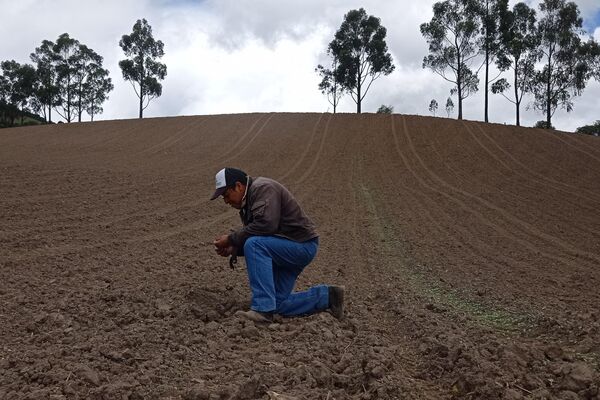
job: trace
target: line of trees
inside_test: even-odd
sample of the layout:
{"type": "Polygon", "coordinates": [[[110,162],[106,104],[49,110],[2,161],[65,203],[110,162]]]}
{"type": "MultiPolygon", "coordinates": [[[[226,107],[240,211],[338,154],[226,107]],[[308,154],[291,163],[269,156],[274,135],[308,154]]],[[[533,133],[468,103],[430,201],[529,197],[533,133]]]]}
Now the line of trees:
{"type": "MultiPolygon", "coordinates": [[[[480,84],[480,72],[483,68],[484,120],[489,123],[489,92],[500,94],[515,105],[516,125],[520,125],[521,106],[526,93],[533,97],[532,108],[544,114],[545,120],[538,124],[550,127],[552,117],[558,108],[573,110],[573,99],[582,93],[591,78],[600,79],[600,46],[591,37],[585,40],[578,8],[575,3],[564,0],[545,0],[540,3],[539,21],[536,11],[522,1],[509,10],[508,0],[444,0],[434,4],[432,20],[419,26],[421,33],[429,45],[429,54],[423,58],[423,68],[428,68],[452,84],[450,95],[457,97],[458,119],[463,119],[463,101],[478,91],[480,84]],[[513,75],[508,79],[502,75],[508,71],[513,75]]],[[[326,52],[331,61],[328,66],[318,65],[315,70],[321,78],[318,88],[327,97],[335,113],[342,95],[349,93],[357,106],[357,113],[361,113],[361,103],[374,80],[393,71],[394,66],[386,44],[386,30],[376,17],[367,15],[364,9],[348,11],[326,52]]],[[[454,107],[454,102],[449,97],[445,107],[449,117],[454,107]]],[[[434,115],[438,107],[437,102],[429,107],[434,115]]]]}
{"type": "Polygon", "coordinates": [[[423,59],[423,68],[429,68],[454,85],[450,94],[458,94],[458,119],[462,119],[463,100],[478,90],[480,69],[485,66],[484,85],[484,120],[488,123],[488,91],[502,95],[515,105],[516,125],[520,126],[520,109],[525,93],[533,96],[532,108],[544,114],[545,118],[539,125],[551,126],[552,117],[558,108],[572,111],[574,98],[582,94],[589,80],[600,78],[600,47],[591,37],[586,40],[578,7],[575,3],[564,0],[544,0],[539,5],[539,21],[536,11],[523,2],[518,3],[509,11],[507,0],[447,0],[433,4],[434,15],[430,22],[422,24],[420,29],[429,46],[429,54],[423,59]],[[492,63],[500,73],[511,70],[512,74],[511,81],[499,75],[491,78],[489,74],[492,63]]]}
{"type": "MultiPolygon", "coordinates": [[[[103,105],[108,99],[108,95],[114,88],[108,70],[103,67],[103,57],[65,32],[54,41],[45,40],[31,53],[30,58],[33,64],[21,64],[13,60],[1,61],[0,66],[0,126],[14,126],[18,119],[22,125],[25,117],[32,113],[39,114],[45,122],[52,123],[53,111],[67,123],[75,121],[81,122],[85,111],[92,122],[95,116],[103,112],[103,105]]],[[[153,99],[162,95],[162,86],[159,81],[165,78],[167,71],[166,65],[157,61],[164,53],[164,43],[153,38],[151,26],[143,19],[136,22],[130,35],[123,35],[119,43],[127,58],[119,62],[124,79],[131,83],[139,100],[139,117],[143,118],[143,111],[153,99]]]]}
{"type": "Polygon", "coordinates": [[[13,60],[4,61],[0,64],[2,72],[0,79],[0,120],[6,125],[15,125],[15,119],[20,116],[22,124],[23,117],[28,111],[41,115],[45,121],[52,122],[52,114],[53,110],[67,122],[80,121],[85,111],[93,121],[94,116],[102,112],[102,106],[113,86],[108,72],[103,66],[103,58],[90,48],[65,33],[58,37],[55,42],[44,40],[29,57],[33,64],[21,64],[13,60]]]}
{"type": "MultiPolygon", "coordinates": [[[[451,98],[452,97],[448,97],[446,103],[445,109],[449,118],[451,113],[454,109],[454,104],[451,98]]],[[[433,116],[435,117],[437,109],[438,109],[439,105],[436,99],[432,99],[430,102],[429,107],[429,111],[432,112],[433,116]]]]}

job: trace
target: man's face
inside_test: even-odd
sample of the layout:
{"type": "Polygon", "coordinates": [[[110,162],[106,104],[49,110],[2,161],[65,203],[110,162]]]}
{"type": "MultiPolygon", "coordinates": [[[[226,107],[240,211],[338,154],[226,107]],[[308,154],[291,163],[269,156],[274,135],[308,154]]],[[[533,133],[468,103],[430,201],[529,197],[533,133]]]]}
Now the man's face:
{"type": "Polygon", "coordinates": [[[228,204],[232,207],[238,209],[242,209],[242,200],[244,196],[245,190],[245,185],[239,182],[236,182],[235,186],[228,188],[222,195],[225,203],[228,204]]]}

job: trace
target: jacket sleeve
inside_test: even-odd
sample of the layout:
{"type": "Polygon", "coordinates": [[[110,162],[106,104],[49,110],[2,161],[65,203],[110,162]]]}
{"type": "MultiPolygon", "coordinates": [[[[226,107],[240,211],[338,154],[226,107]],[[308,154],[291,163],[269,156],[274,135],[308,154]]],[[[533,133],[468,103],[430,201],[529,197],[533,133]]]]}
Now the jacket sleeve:
{"type": "Polygon", "coordinates": [[[247,239],[251,236],[263,236],[272,235],[278,232],[281,215],[281,195],[274,186],[266,186],[256,187],[252,194],[251,208],[249,211],[252,217],[252,221],[247,225],[229,235],[230,242],[238,249],[242,249],[247,239]]]}

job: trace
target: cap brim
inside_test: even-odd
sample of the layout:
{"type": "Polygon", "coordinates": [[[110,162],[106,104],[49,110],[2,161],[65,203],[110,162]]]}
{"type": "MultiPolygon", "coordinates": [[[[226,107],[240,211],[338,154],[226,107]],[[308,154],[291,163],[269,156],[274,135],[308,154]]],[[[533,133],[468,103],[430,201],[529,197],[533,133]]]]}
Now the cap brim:
{"type": "Polygon", "coordinates": [[[213,200],[222,195],[227,189],[227,187],[217,188],[216,190],[210,199],[211,200],[213,200]]]}

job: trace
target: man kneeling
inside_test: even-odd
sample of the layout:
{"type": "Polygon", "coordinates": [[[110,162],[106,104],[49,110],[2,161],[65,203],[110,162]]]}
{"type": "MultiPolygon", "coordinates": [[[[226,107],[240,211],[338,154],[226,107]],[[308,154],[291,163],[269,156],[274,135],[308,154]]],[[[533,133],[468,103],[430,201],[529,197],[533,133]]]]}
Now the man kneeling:
{"type": "Polygon", "coordinates": [[[327,285],[318,285],[301,292],[293,292],[296,281],[301,272],[314,259],[320,242],[314,224],[304,212],[295,198],[285,187],[276,181],[265,177],[252,178],[242,171],[234,168],[225,168],[216,173],[216,189],[210,200],[222,196],[226,204],[238,210],[243,224],[242,228],[227,235],[222,235],[214,241],[217,253],[222,256],[245,256],[247,271],[252,294],[251,309],[247,311],[240,311],[236,314],[256,322],[271,322],[274,314],[285,316],[307,315],[327,310],[337,319],[343,318],[344,288],[341,286],[327,285]]]}

